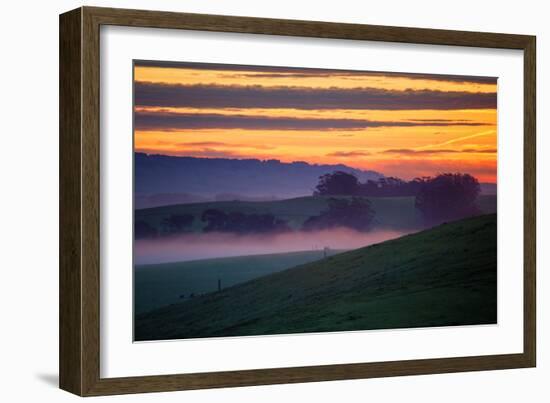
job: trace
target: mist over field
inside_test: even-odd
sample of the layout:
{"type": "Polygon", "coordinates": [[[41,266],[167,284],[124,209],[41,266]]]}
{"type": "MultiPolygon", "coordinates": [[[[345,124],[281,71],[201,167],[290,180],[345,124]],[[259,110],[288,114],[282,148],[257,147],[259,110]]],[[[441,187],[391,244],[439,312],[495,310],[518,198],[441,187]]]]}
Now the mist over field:
{"type": "Polygon", "coordinates": [[[200,233],[188,234],[155,240],[136,240],[134,251],[135,264],[151,264],[225,257],[280,253],[314,250],[321,250],[326,247],[333,250],[343,250],[354,249],[396,238],[417,231],[377,230],[369,232],[360,232],[344,228],[335,228],[335,229],[305,232],[301,231],[272,234],[237,235],[226,233],[200,233]]]}

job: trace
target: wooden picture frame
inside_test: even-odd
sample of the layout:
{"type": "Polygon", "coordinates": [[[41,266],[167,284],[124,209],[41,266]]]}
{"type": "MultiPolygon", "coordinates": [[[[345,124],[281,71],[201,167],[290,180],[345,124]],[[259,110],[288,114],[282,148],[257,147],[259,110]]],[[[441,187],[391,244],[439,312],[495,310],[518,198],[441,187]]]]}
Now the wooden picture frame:
{"type": "Polygon", "coordinates": [[[534,36],[366,25],[193,14],[84,7],[60,15],[60,346],[60,388],[81,396],[88,396],[272,384],[320,381],[532,367],[536,365],[536,342],[535,273],[536,237],[535,207],[536,185],[535,141],[536,85],[536,48],[534,36]],[[116,378],[100,378],[100,284],[99,265],[100,229],[99,115],[100,29],[102,25],[161,28],[293,36],[476,47],[524,50],[524,62],[524,304],[523,353],[513,354],[315,366],[116,378]]]}

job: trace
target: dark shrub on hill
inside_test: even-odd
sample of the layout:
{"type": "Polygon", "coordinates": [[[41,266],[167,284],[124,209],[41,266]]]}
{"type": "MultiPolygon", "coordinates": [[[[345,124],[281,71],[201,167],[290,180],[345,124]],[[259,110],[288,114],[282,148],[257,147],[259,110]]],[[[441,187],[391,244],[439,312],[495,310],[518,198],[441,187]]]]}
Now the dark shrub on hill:
{"type": "Polygon", "coordinates": [[[453,173],[445,173],[424,181],[415,199],[415,206],[422,214],[427,223],[432,224],[440,223],[444,221],[452,221],[479,214],[476,201],[480,191],[480,186],[478,180],[474,177],[468,174],[453,173]]]}
{"type": "Polygon", "coordinates": [[[328,209],[322,212],[320,215],[311,217],[304,222],[302,229],[308,231],[327,229],[340,227],[349,228],[359,231],[369,231],[375,213],[371,206],[369,200],[359,197],[353,197],[350,199],[338,199],[332,198],[328,200],[329,205],[328,209]]]}
{"type": "Polygon", "coordinates": [[[341,171],[335,171],[335,172],[323,175],[319,178],[319,182],[314,193],[314,195],[356,195],[359,193],[360,184],[359,181],[355,175],[341,171]]]}
{"type": "Polygon", "coordinates": [[[153,227],[146,222],[144,221],[139,220],[135,222],[134,227],[134,235],[135,239],[150,239],[154,238],[158,236],[158,231],[153,227]]]}
{"type": "Polygon", "coordinates": [[[188,232],[194,220],[194,216],[191,214],[185,214],[181,215],[171,215],[163,220],[162,224],[164,233],[167,234],[177,234],[181,233],[188,232]]]}
{"type": "Polygon", "coordinates": [[[359,194],[363,196],[376,197],[397,197],[416,196],[426,178],[416,178],[410,181],[405,181],[396,177],[384,177],[377,180],[369,180],[366,182],[360,184],[359,194]]]}
{"type": "Polygon", "coordinates": [[[284,220],[277,219],[271,214],[247,214],[236,212],[226,213],[222,211],[214,209],[209,209],[204,211],[201,217],[202,221],[207,223],[203,232],[226,232],[238,234],[286,232],[291,229],[284,220]]]}
{"type": "Polygon", "coordinates": [[[208,223],[207,224],[204,229],[203,228],[204,232],[208,232],[223,231],[226,224],[227,219],[227,215],[222,211],[215,209],[209,209],[202,212],[201,221],[208,223]]]}

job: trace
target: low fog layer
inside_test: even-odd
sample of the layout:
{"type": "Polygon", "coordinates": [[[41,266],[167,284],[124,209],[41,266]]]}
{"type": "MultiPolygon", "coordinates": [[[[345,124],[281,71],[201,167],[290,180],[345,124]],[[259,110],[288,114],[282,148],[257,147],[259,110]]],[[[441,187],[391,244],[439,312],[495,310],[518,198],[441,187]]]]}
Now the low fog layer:
{"type": "Polygon", "coordinates": [[[343,228],[309,232],[291,232],[267,235],[237,235],[226,233],[213,233],[191,234],[182,235],[177,237],[154,240],[136,240],[134,246],[134,252],[135,264],[148,264],[195,260],[213,258],[265,254],[293,252],[312,250],[321,250],[326,247],[335,250],[342,250],[355,249],[402,236],[415,231],[377,230],[365,233],[343,228]]]}

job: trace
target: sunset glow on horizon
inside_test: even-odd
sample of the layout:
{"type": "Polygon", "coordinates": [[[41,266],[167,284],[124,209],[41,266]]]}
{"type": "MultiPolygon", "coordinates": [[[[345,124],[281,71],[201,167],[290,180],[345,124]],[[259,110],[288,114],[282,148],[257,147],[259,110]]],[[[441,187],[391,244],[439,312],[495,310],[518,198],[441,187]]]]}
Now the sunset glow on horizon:
{"type": "Polygon", "coordinates": [[[406,180],[446,172],[470,173],[481,182],[497,183],[497,78],[309,69],[244,66],[191,63],[135,62],[134,70],[134,135],[135,151],[143,153],[207,158],[274,159],[284,162],[303,161],[313,164],[344,164],[354,168],[377,171],[387,176],[395,176],[406,180]]]}

